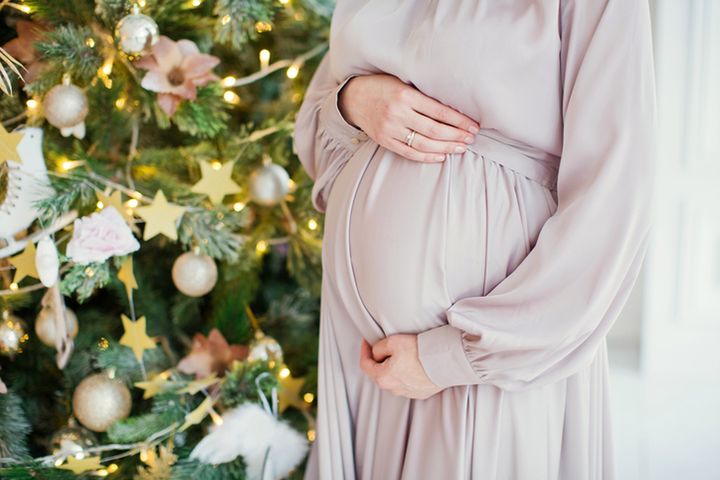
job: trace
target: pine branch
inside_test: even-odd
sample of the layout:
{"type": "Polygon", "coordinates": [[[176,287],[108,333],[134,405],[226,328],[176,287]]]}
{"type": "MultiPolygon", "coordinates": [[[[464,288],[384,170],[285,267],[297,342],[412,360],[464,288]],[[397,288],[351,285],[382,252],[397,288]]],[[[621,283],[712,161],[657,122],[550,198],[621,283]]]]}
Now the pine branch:
{"type": "Polygon", "coordinates": [[[235,49],[239,49],[249,41],[257,38],[256,23],[260,22],[271,23],[279,7],[279,3],[272,0],[217,0],[214,12],[218,18],[215,27],[215,40],[220,43],[228,44],[235,49]]]}
{"type": "MultiPolygon", "coordinates": [[[[31,430],[30,424],[26,418],[22,405],[22,401],[20,397],[12,392],[0,395],[0,459],[5,458],[20,458],[28,456],[27,438],[31,430]]],[[[0,478],[4,478],[0,474],[0,478]]]]}

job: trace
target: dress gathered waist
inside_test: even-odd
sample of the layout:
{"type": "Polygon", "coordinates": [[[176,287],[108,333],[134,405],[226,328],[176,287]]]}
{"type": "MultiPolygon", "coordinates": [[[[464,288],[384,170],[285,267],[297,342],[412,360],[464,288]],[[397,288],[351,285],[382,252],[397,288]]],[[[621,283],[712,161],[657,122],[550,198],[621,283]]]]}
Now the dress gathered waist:
{"type": "Polygon", "coordinates": [[[468,145],[468,150],[472,151],[477,155],[500,164],[554,191],[556,190],[558,169],[548,159],[548,154],[538,152],[534,149],[513,143],[494,131],[481,129],[472,144],[468,145]]]}

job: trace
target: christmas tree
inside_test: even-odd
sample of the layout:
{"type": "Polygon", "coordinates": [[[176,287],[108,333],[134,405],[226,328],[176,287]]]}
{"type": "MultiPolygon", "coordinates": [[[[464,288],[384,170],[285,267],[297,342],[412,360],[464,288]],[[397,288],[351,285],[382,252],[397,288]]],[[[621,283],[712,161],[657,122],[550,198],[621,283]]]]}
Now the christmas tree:
{"type": "Polygon", "coordinates": [[[0,326],[0,479],[60,478],[201,479],[301,478],[313,430],[321,260],[322,219],[310,202],[311,182],[292,152],[293,121],[307,84],[326,49],[332,5],[318,0],[4,0],[0,2],[0,326]]]}

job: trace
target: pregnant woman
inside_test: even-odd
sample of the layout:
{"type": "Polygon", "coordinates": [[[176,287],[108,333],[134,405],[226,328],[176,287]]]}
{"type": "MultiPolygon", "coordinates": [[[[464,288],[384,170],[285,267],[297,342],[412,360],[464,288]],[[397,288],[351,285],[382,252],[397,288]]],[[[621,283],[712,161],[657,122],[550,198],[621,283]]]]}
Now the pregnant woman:
{"type": "Polygon", "coordinates": [[[325,213],[320,337],[317,433],[306,471],[306,479],[421,480],[425,479],[574,480],[614,478],[606,335],[621,311],[640,270],[650,232],[655,124],[655,88],[648,0],[339,0],[332,18],[329,50],[314,74],[296,119],[295,150],[314,183],[312,198],[316,210],[325,213]]]}

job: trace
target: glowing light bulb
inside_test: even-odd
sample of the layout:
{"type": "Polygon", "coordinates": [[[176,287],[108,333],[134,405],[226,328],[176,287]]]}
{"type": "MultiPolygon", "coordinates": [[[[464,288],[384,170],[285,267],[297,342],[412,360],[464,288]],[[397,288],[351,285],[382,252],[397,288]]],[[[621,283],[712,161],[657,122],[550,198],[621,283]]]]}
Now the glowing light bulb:
{"type": "Polygon", "coordinates": [[[318,224],[316,220],[315,219],[311,219],[309,220],[308,221],[308,228],[311,230],[315,230],[318,228],[318,224]]]}
{"type": "Polygon", "coordinates": [[[292,79],[296,78],[299,72],[299,66],[295,64],[293,64],[288,68],[286,73],[288,78],[292,79]]]}
{"type": "Polygon", "coordinates": [[[267,49],[262,49],[259,53],[259,58],[261,66],[262,69],[266,69],[269,65],[270,57],[271,55],[269,50],[267,49]]]}
{"type": "Polygon", "coordinates": [[[236,79],[234,76],[227,76],[223,78],[221,82],[222,86],[227,87],[231,87],[235,85],[236,79]]]}

